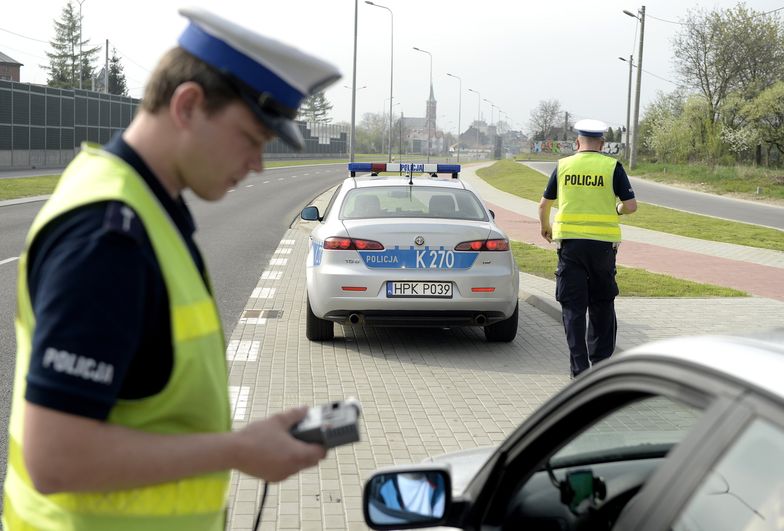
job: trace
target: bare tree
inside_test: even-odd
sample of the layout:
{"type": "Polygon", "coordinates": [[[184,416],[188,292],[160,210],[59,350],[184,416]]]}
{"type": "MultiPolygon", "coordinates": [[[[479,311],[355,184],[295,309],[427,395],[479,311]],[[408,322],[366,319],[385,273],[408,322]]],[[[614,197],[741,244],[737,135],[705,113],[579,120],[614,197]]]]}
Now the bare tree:
{"type": "Polygon", "coordinates": [[[529,125],[535,140],[543,140],[547,139],[553,129],[560,121],[562,113],[560,102],[554,99],[552,100],[542,100],[535,109],[531,111],[529,125]]]}

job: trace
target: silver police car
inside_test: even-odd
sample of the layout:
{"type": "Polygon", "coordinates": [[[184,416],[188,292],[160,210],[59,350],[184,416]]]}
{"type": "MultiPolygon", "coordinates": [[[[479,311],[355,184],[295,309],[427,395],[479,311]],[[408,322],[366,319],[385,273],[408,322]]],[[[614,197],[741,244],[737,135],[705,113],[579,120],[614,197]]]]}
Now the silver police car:
{"type": "Polygon", "coordinates": [[[451,164],[416,164],[350,163],[350,176],[337,189],[323,214],[314,206],[307,206],[301,213],[301,219],[320,222],[311,232],[311,245],[306,262],[307,290],[306,335],[312,341],[331,340],[334,336],[334,323],[391,326],[430,326],[435,327],[480,326],[489,341],[512,341],[517,334],[519,275],[507,235],[493,222],[494,215],[467,184],[459,180],[460,166],[451,164]],[[364,171],[370,176],[356,176],[364,171]]]}
{"type": "Polygon", "coordinates": [[[784,328],[751,336],[709,336],[676,338],[637,347],[587,371],[531,415],[496,448],[473,449],[432,458],[424,463],[381,470],[366,482],[363,505],[366,522],[374,529],[404,529],[440,526],[472,530],[485,529],[684,531],[781,531],[784,524],[784,328]]]}

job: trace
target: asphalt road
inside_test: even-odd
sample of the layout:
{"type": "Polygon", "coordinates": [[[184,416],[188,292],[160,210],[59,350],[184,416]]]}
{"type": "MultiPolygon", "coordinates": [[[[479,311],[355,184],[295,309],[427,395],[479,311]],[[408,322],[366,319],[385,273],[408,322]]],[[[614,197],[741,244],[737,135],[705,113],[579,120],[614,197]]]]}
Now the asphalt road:
{"type": "MultiPolygon", "coordinates": [[[[345,164],[270,169],[261,174],[252,174],[221,201],[209,204],[191,195],[185,195],[198,227],[196,236],[209,268],[226,336],[230,335],[253,289],[283,235],[302,208],[311,200],[346,177],[345,164]]],[[[15,351],[15,339],[13,322],[18,261],[27,231],[43,202],[39,201],[0,207],[0,239],[0,476],[4,475],[7,452],[7,424],[11,401],[15,351]]]]}
{"type": "MultiPolygon", "coordinates": [[[[784,208],[759,202],[731,198],[678,188],[634,177],[629,177],[638,201],[647,203],[719,218],[765,226],[784,230],[784,208]]],[[[524,162],[528,166],[549,176],[555,167],[557,162],[524,162]]]]}

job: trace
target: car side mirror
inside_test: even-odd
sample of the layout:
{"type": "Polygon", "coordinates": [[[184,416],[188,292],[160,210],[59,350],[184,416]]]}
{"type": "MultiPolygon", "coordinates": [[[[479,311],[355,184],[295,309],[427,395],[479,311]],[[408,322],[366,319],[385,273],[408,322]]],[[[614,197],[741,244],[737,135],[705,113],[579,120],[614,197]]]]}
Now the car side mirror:
{"type": "Polygon", "coordinates": [[[445,524],[451,502],[451,480],[448,470],[443,467],[431,467],[412,466],[408,467],[397,467],[392,471],[383,471],[375,474],[366,482],[363,497],[363,510],[366,523],[371,529],[405,529],[430,527],[445,524]]]}
{"type": "Polygon", "coordinates": [[[493,220],[494,220],[496,216],[495,215],[494,211],[492,209],[488,209],[493,220]]]}
{"type": "Polygon", "coordinates": [[[314,206],[306,206],[301,212],[300,216],[302,220],[309,221],[321,221],[320,213],[319,212],[318,207],[314,206]]]}

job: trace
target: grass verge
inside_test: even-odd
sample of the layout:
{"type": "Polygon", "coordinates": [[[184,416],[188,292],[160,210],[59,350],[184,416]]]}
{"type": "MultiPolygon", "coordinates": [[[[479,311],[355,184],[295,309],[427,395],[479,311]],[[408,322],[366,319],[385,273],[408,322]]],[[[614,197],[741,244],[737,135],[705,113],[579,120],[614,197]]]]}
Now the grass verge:
{"type": "MultiPolygon", "coordinates": [[[[734,289],[680,279],[667,275],[649,272],[642,269],[618,266],[616,280],[622,297],[679,297],[684,298],[707,297],[743,297],[749,294],[734,289]]],[[[556,280],[554,274],[558,261],[556,252],[538,247],[534,245],[518,242],[512,242],[512,251],[519,267],[522,272],[551,280],[556,280]]]]}
{"type": "MultiPolygon", "coordinates": [[[[681,236],[780,251],[784,251],[784,238],[779,230],[689,213],[639,202],[637,213],[621,218],[623,224],[681,236]]],[[[478,170],[477,174],[494,187],[535,202],[540,200],[547,182],[547,177],[537,171],[512,161],[500,161],[490,167],[478,170]]]]}
{"type": "Polygon", "coordinates": [[[51,194],[55,187],[60,177],[59,175],[53,175],[18,178],[8,178],[0,179],[0,200],[16,199],[17,198],[34,196],[51,194]]]}

